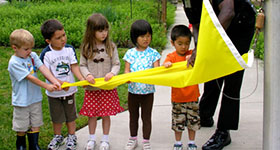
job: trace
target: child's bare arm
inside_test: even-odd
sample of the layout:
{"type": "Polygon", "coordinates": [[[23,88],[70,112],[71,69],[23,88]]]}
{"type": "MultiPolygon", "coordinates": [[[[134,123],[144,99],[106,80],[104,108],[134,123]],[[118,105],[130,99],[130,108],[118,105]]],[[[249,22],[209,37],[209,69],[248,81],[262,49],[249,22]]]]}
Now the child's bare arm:
{"type": "Polygon", "coordinates": [[[83,76],[80,71],[79,65],[77,64],[71,64],[71,70],[73,73],[78,79],[78,80],[83,81],[81,80],[85,80],[83,76]]]}
{"type": "Polygon", "coordinates": [[[124,73],[129,73],[130,71],[130,62],[129,64],[126,60],[125,62],[125,68],[124,73]]]}
{"type": "Polygon", "coordinates": [[[35,77],[30,74],[26,76],[26,79],[35,84],[41,87],[46,89],[47,90],[51,92],[57,89],[56,85],[52,84],[54,85],[46,83],[40,80],[36,77],[35,77]]]}
{"type": "Polygon", "coordinates": [[[168,68],[172,66],[172,64],[170,61],[166,62],[162,65],[166,67],[164,68],[168,68]]]}
{"type": "MultiPolygon", "coordinates": [[[[124,73],[130,73],[130,62],[129,64],[126,60],[125,62],[125,66],[124,73]]],[[[129,80],[127,83],[131,83],[129,80]]]]}
{"type": "Polygon", "coordinates": [[[61,90],[61,86],[60,82],[56,79],[50,71],[45,65],[41,65],[39,68],[39,69],[46,79],[48,80],[56,86],[57,86],[57,90],[61,90]]]}
{"type": "Polygon", "coordinates": [[[157,62],[156,60],[153,64],[153,67],[159,67],[160,66],[159,61],[158,59],[157,62]]]}

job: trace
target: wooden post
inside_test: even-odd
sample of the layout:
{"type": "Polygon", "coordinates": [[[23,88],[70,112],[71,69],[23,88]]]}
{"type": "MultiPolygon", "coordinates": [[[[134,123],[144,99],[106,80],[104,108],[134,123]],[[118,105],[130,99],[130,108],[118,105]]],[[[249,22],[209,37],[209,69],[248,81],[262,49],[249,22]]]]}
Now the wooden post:
{"type": "Polygon", "coordinates": [[[131,18],[132,20],[132,0],[130,0],[130,8],[131,18]]]}
{"type": "Polygon", "coordinates": [[[162,9],[161,18],[161,22],[164,24],[165,30],[166,33],[166,23],[167,9],[167,0],[162,0],[162,9]]]}

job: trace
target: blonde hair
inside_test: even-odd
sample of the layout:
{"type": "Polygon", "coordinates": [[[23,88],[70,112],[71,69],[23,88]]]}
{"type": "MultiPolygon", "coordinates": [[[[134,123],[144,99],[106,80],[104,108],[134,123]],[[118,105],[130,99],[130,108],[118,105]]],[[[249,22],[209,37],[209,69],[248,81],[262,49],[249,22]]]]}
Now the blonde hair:
{"type": "Polygon", "coordinates": [[[10,36],[10,44],[11,46],[14,45],[18,47],[19,48],[20,48],[24,45],[28,44],[32,46],[33,48],[35,44],[35,41],[33,35],[28,31],[24,29],[17,29],[13,31],[10,36]]]}
{"type": "Polygon", "coordinates": [[[106,38],[104,41],[106,52],[110,57],[112,57],[114,49],[115,48],[113,44],[110,40],[109,35],[109,24],[107,20],[103,15],[99,13],[95,13],[89,17],[87,21],[86,30],[84,34],[83,41],[80,48],[82,51],[82,55],[88,59],[93,59],[96,53],[95,51],[94,53],[94,49],[96,49],[96,42],[95,33],[96,31],[108,29],[108,33],[106,38]]]}

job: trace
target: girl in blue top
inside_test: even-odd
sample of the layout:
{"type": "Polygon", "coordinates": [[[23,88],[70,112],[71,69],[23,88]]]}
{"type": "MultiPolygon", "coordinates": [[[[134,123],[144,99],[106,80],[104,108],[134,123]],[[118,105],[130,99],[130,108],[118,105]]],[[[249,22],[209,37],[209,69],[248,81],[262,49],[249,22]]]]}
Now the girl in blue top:
{"type": "MultiPolygon", "coordinates": [[[[140,106],[141,108],[141,116],[143,124],[143,150],[150,150],[151,148],[149,140],[151,132],[151,116],[155,89],[154,85],[145,84],[141,83],[135,83],[133,82],[128,84],[128,107],[130,115],[130,119],[129,123],[130,129],[130,137],[126,146],[124,150],[134,150],[137,146],[137,138],[139,111],[140,106]]],[[[134,72],[152,68],[154,67],[158,67],[159,65],[160,54],[154,49],[150,48],[149,45],[152,39],[152,29],[150,25],[147,21],[143,20],[137,20],[132,24],[130,32],[131,39],[133,43],[136,47],[128,50],[123,58],[125,62],[125,73],[134,72]]]]}

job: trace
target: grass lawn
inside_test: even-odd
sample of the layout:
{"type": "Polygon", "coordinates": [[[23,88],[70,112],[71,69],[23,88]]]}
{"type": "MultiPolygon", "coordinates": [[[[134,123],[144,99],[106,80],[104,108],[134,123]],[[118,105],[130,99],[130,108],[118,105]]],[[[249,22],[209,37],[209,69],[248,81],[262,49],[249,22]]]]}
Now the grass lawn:
{"type": "MultiPolygon", "coordinates": [[[[16,133],[12,129],[12,124],[13,108],[11,104],[11,96],[12,90],[11,83],[7,69],[8,65],[8,61],[13,54],[12,48],[0,47],[0,93],[0,118],[1,122],[0,127],[1,128],[0,133],[0,139],[1,141],[0,146],[1,150],[6,150],[15,149],[16,133]]],[[[50,116],[49,114],[48,103],[44,88],[42,89],[43,97],[42,105],[43,113],[43,118],[44,124],[41,128],[39,144],[44,150],[47,146],[53,135],[53,131],[50,116]]],[[[127,110],[127,85],[125,84],[118,87],[118,91],[121,105],[127,110]]],[[[76,100],[77,112],[81,109],[83,102],[84,93],[84,89],[78,86],[78,91],[76,94],[76,100]]],[[[87,125],[87,117],[81,116],[80,115],[76,121],[77,125],[77,130],[87,125]]],[[[121,63],[121,69],[120,74],[122,74],[124,69],[124,63],[122,58],[127,49],[119,48],[118,50],[121,63]]],[[[65,126],[63,128],[63,135],[67,135],[67,130],[65,126]]],[[[39,78],[44,81],[45,81],[44,77],[39,73],[39,78]]],[[[41,50],[42,49],[34,50],[39,55],[41,50]]],[[[76,50],[79,59],[79,54],[80,54],[79,50],[76,50]]]]}

